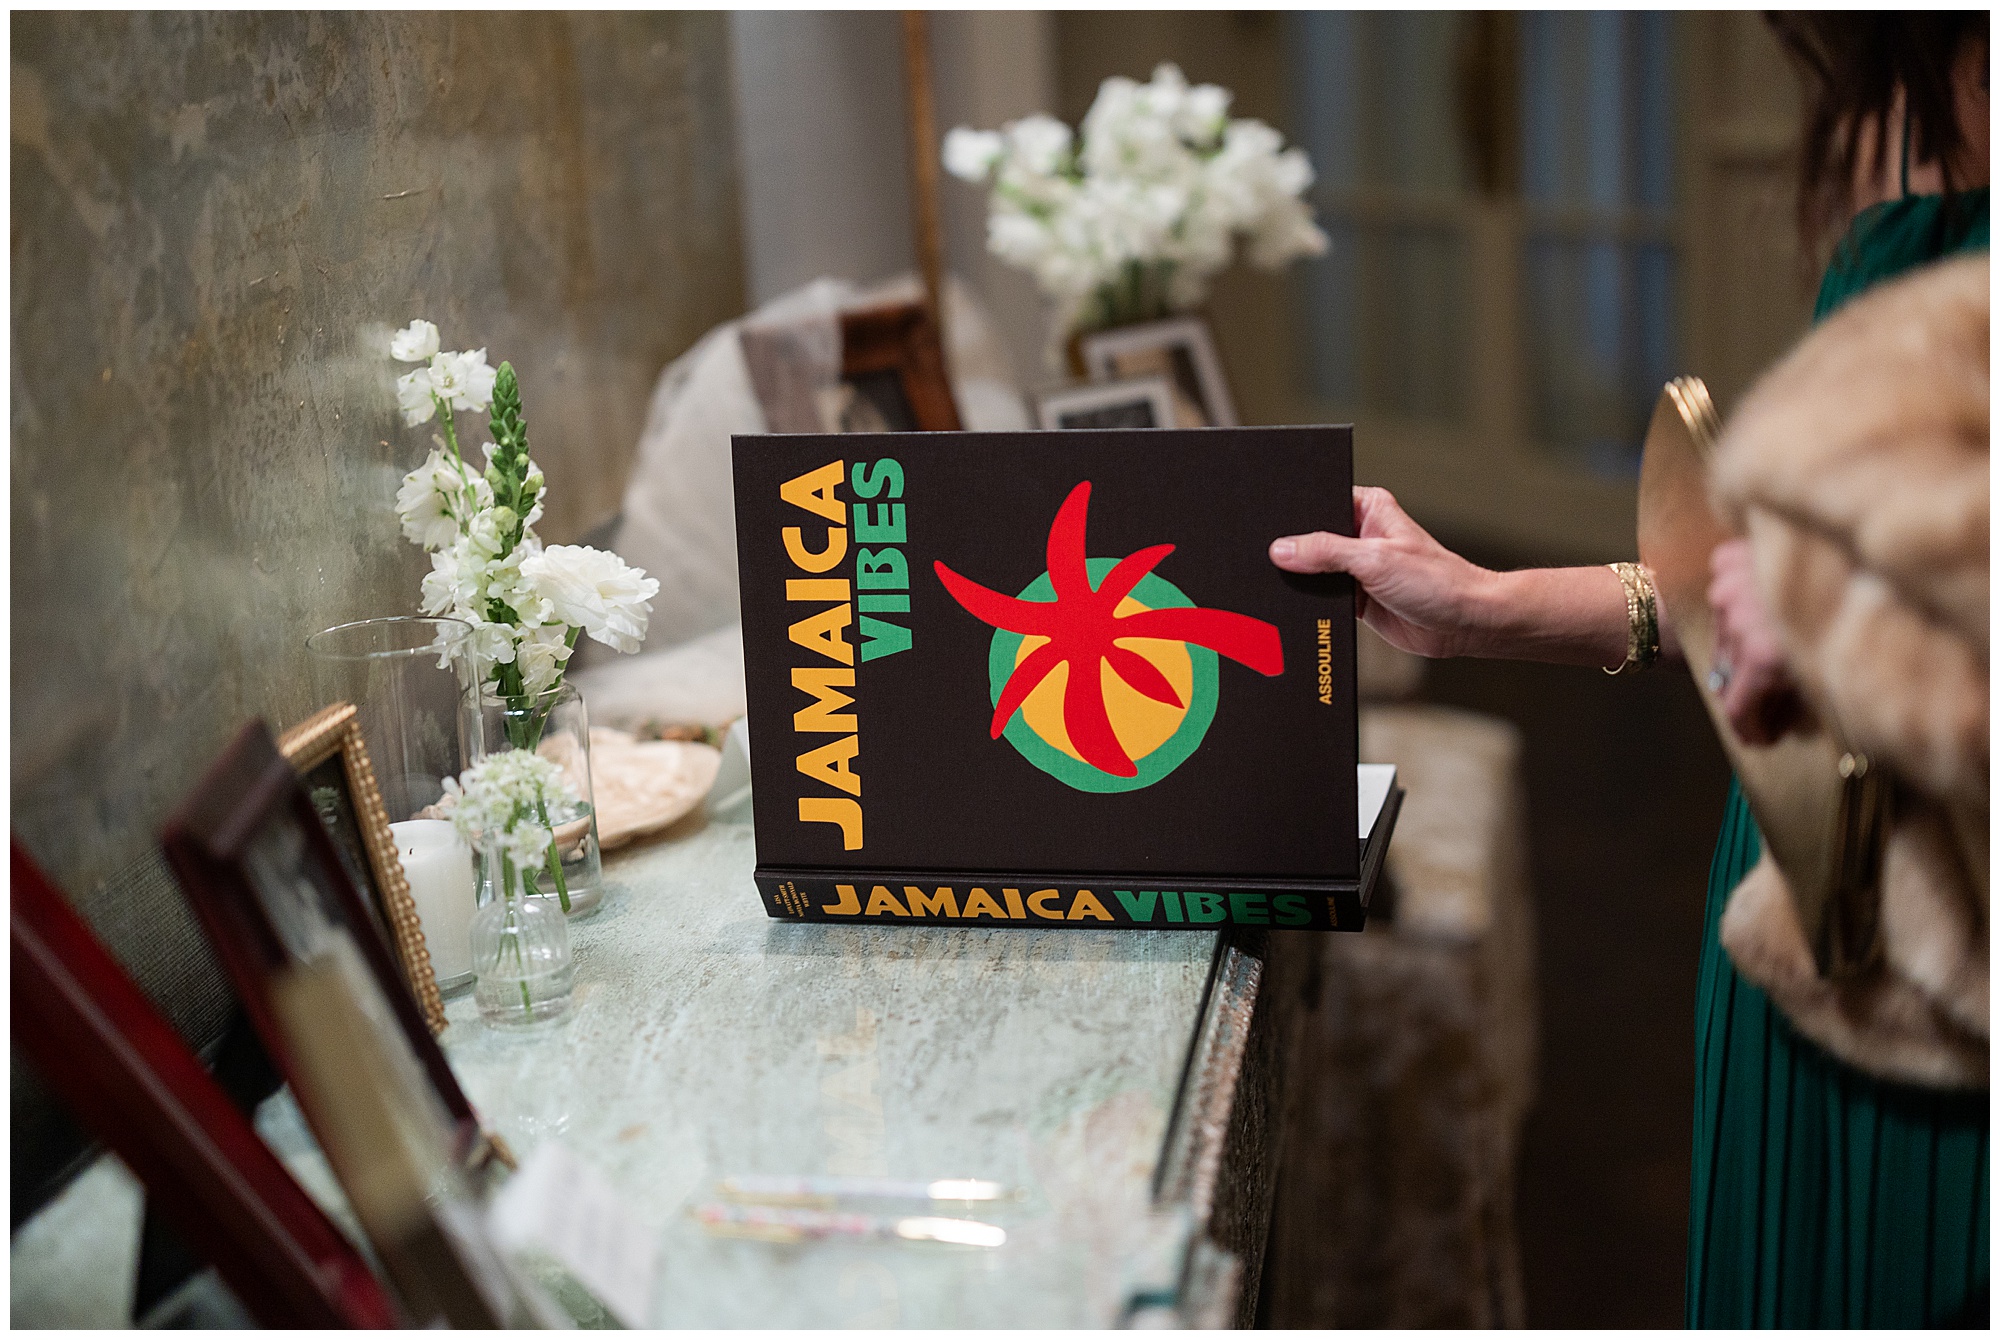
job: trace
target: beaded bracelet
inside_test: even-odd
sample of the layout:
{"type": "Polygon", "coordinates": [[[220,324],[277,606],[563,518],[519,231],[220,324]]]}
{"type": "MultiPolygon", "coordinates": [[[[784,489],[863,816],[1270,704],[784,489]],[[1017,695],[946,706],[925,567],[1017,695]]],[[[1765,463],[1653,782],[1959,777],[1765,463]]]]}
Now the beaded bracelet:
{"type": "Polygon", "coordinates": [[[1657,591],[1651,573],[1639,563],[1620,562],[1607,565],[1620,580],[1626,596],[1628,619],[1628,643],[1625,661],[1615,668],[1605,668],[1605,674],[1616,675],[1631,667],[1645,668],[1657,660],[1660,650],[1657,591]]]}

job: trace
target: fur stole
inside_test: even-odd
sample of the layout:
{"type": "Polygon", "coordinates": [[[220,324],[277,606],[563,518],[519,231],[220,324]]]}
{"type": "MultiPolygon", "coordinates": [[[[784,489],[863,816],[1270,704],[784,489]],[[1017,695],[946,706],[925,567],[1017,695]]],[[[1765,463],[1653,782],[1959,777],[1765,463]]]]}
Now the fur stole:
{"type": "Polygon", "coordinates": [[[1751,539],[1759,584],[1804,697],[1847,742],[1891,770],[1896,796],[1880,882],[1879,955],[1859,977],[1834,984],[1819,976],[1782,877],[1767,855],[1732,895],[1722,921],[1721,941],[1744,976],[1764,989],[1799,1030],[1841,1058],[1880,1077],[1941,1087],[1984,1087],[1988,1076],[1989,262],[1979,256],[1935,264],[1857,299],[1829,319],[1761,379],[1732,419],[1718,447],[1711,484],[1719,515],[1751,539]]]}

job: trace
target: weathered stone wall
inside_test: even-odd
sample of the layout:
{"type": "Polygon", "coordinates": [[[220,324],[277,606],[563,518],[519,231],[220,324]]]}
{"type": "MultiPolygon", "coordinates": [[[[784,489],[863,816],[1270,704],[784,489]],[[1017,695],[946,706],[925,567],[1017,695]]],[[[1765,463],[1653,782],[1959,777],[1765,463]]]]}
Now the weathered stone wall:
{"type": "Polygon", "coordinates": [[[545,538],[567,540],[615,512],[652,381],[665,362],[743,304],[726,21],[719,14],[43,14],[12,18],[12,824],[38,858],[79,897],[148,850],[161,817],[245,718],[291,723],[311,709],[302,641],[319,627],[376,614],[413,613],[424,557],[400,538],[391,506],[398,478],[430,445],[395,416],[386,330],[423,314],[440,324],[447,347],[483,346],[519,368],[535,454],[551,481],[545,538]]]}

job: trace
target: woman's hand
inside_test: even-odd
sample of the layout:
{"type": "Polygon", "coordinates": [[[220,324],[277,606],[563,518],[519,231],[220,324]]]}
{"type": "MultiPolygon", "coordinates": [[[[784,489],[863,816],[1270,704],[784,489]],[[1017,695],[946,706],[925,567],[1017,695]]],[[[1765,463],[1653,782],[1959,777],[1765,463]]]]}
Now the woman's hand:
{"type": "Polygon", "coordinates": [[[1358,616],[1393,646],[1428,658],[1476,654],[1473,632],[1480,619],[1475,611],[1496,576],[1446,549],[1409,517],[1386,489],[1358,486],[1352,491],[1358,534],[1356,538],[1321,532],[1277,539],[1270,547],[1271,560],[1280,568],[1297,573],[1345,572],[1356,578],[1358,616]]]}
{"type": "Polygon", "coordinates": [[[1748,744],[1769,745],[1806,719],[1807,709],[1788,670],[1775,628],[1756,585],[1752,553],[1748,539],[1732,539],[1717,546],[1710,556],[1712,579],[1707,598],[1715,616],[1716,638],[1715,662],[1709,679],[1736,734],[1748,744]]]}
{"type": "Polygon", "coordinates": [[[1442,546],[1401,509],[1387,490],[1358,486],[1353,493],[1358,535],[1349,537],[1320,532],[1277,539],[1270,547],[1271,561],[1284,570],[1303,573],[1344,572],[1356,578],[1358,616],[1394,646],[1420,655],[1436,657],[1469,655],[1615,668],[1625,660],[1629,625],[1623,585],[1609,568],[1536,569],[1501,573],[1478,567],[1442,546]]]}

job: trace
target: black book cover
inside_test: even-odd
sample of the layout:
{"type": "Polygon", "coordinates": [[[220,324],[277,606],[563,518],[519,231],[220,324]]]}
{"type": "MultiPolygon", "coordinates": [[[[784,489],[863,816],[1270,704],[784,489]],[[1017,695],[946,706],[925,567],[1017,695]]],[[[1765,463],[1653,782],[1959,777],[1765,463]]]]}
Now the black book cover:
{"type": "MultiPolygon", "coordinates": [[[[1232,923],[1359,929],[1364,913],[1363,844],[1357,841],[1354,595],[1347,577],[1286,575],[1267,560],[1273,537],[1321,529],[1353,533],[1349,427],[740,436],[734,439],[734,485],[760,893],[774,918],[951,924],[1199,926],[1232,923]]],[[[1372,867],[1395,813],[1389,805],[1370,849],[1372,867]]]]}

